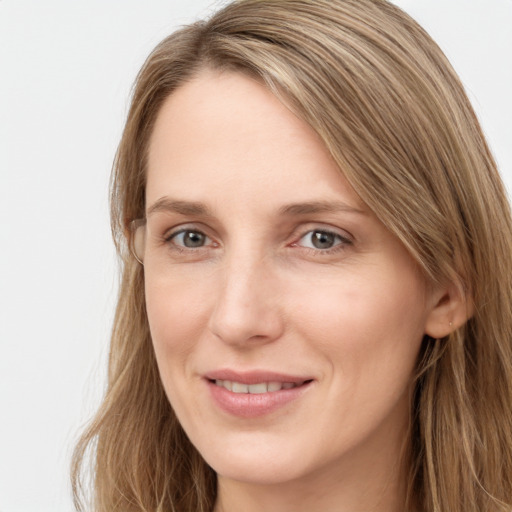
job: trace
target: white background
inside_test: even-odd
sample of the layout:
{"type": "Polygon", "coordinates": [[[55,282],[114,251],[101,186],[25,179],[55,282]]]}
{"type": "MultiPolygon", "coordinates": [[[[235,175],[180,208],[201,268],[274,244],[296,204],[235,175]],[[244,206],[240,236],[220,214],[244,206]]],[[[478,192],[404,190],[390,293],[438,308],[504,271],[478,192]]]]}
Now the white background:
{"type": "MultiPolygon", "coordinates": [[[[154,45],[177,26],[208,14],[215,3],[209,0],[0,0],[0,427],[0,512],[67,512],[72,510],[67,476],[70,451],[80,427],[97,405],[103,389],[109,332],[115,299],[117,278],[108,222],[108,183],[110,168],[127,110],[130,88],[139,67],[154,45]]],[[[440,44],[460,74],[483,125],[509,190],[512,190],[512,58],[512,0],[396,0],[418,20],[440,44]]]]}

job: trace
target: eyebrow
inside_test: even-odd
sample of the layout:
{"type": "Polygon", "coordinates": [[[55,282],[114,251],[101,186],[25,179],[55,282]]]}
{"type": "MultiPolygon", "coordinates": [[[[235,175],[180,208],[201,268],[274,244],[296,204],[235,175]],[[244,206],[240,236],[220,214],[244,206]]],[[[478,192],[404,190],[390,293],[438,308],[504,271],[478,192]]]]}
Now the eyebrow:
{"type": "Polygon", "coordinates": [[[174,212],[183,215],[187,215],[209,217],[213,217],[211,211],[202,203],[176,200],[166,197],[162,197],[153,203],[147,210],[147,216],[157,212],[174,212]]]}
{"type": "Polygon", "coordinates": [[[279,214],[287,216],[300,215],[309,215],[319,213],[335,213],[340,212],[355,213],[365,215],[369,212],[359,209],[340,201],[312,201],[314,202],[297,203],[286,205],[279,209],[279,214]]]}
{"type": "MultiPolygon", "coordinates": [[[[308,202],[294,203],[282,206],[278,211],[279,216],[293,216],[308,215],[320,213],[330,213],[345,212],[366,215],[366,211],[354,207],[340,201],[314,201],[308,202]]],[[[203,203],[197,202],[179,200],[175,200],[168,197],[162,197],[153,203],[147,210],[147,216],[157,212],[171,212],[183,215],[210,217],[214,216],[210,209],[206,207],[203,203]]]]}

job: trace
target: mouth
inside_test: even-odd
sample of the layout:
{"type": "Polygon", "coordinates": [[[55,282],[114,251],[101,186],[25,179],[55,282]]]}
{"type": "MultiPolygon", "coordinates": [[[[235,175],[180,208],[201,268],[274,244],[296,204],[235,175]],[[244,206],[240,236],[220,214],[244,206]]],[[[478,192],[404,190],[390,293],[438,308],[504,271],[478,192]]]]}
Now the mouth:
{"type": "Polygon", "coordinates": [[[229,370],[218,370],[204,376],[205,381],[208,386],[212,400],[223,412],[233,416],[246,419],[264,416],[282,409],[293,403],[301,400],[312,387],[314,379],[263,371],[245,372],[236,372],[229,370]]]}
{"type": "Polygon", "coordinates": [[[250,384],[230,380],[214,379],[209,379],[210,382],[215,385],[226,389],[231,392],[241,394],[257,394],[272,393],[284,390],[288,390],[300,387],[311,382],[312,379],[305,380],[300,382],[289,382],[275,381],[261,382],[250,384]]]}

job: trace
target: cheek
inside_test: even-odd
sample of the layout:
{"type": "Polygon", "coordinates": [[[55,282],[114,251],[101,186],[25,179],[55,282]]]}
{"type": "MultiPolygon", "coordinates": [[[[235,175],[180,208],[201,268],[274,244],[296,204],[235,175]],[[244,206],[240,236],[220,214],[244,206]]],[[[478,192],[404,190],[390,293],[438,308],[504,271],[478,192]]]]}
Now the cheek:
{"type": "Polygon", "coordinates": [[[374,273],[367,271],[363,274],[346,275],[344,279],[327,283],[320,287],[308,287],[308,293],[294,293],[298,299],[294,305],[297,328],[306,337],[323,353],[330,364],[334,379],[347,383],[347,377],[351,382],[360,381],[361,385],[374,379],[386,379],[398,374],[404,379],[410,378],[424,332],[426,310],[422,283],[413,272],[378,272],[376,268],[374,273]]]}
{"type": "Polygon", "coordinates": [[[195,281],[188,281],[184,283],[177,279],[167,280],[147,274],[145,278],[145,285],[146,303],[149,325],[158,364],[161,372],[166,365],[181,364],[192,350],[204,326],[207,292],[195,281]]]}
{"type": "MultiPolygon", "coordinates": [[[[341,443],[351,443],[370,434],[373,428],[389,418],[390,424],[402,426],[407,416],[408,394],[423,334],[423,319],[424,313],[422,289],[414,280],[407,280],[410,286],[404,286],[401,281],[385,280],[381,277],[379,285],[375,286],[375,279],[348,277],[338,287],[332,286],[321,293],[310,293],[298,304],[296,317],[300,323],[301,336],[306,337],[322,357],[328,391],[323,406],[327,408],[330,403],[334,412],[329,423],[345,425],[345,429],[336,429],[330,434],[341,443]]],[[[323,413],[319,409],[318,418],[323,413]]]]}

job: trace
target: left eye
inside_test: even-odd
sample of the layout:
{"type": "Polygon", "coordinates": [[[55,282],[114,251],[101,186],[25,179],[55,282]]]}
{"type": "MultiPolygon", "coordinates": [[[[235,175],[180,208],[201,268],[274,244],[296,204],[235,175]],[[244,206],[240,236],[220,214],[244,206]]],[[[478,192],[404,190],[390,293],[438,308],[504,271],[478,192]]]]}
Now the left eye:
{"type": "Polygon", "coordinates": [[[344,238],[337,234],[329,231],[321,230],[313,230],[302,236],[297,244],[303,247],[320,250],[328,250],[347,241],[344,238]]]}
{"type": "Polygon", "coordinates": [[[178,246],[192,249],[202,247],[211,243],[211,239],[206,235],[200,231],[188,230],[184,230],[179,232],[172,235],[169,239],[173,243],[178,246]]]}

